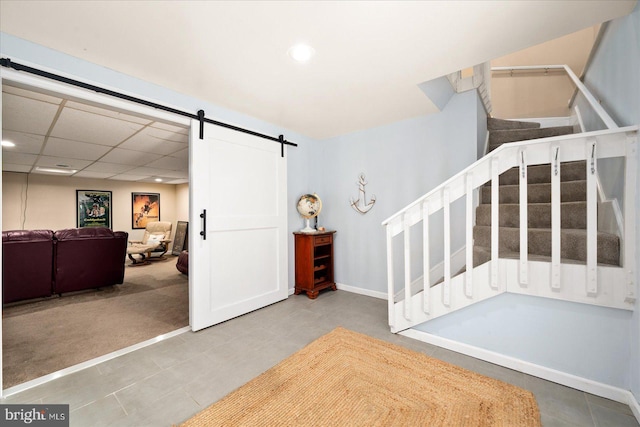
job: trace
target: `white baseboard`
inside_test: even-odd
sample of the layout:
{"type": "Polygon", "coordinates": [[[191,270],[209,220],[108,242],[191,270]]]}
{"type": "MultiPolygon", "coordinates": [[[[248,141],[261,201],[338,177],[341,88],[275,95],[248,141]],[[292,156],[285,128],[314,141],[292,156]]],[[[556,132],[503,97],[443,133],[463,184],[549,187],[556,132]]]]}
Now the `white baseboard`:
{"type": "Polygon", "coordinates": [[[381,299],[387,300],[387,294],[383,292],[370,290],[362,288],[356,287],[351,286],[339,283],[336,283],[338,289],[349,292],[363,295],[381,299]]]}
{"type": "Polygon", "coordinates": [[[640,422],[640,405],[630,391],[553,369],[484,349],[424,332],[413,329],[407,329],[399,334],[460,353],[521,372],[602,397],[629,405],[636,417],[640,422]]]}

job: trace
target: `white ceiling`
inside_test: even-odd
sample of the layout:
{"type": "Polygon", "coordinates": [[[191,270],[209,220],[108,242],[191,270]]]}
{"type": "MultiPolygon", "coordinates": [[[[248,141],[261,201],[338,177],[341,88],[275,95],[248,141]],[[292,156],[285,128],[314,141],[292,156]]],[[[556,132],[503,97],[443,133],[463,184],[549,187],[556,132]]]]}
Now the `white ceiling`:
{"type": "Polygon", "coordinates": [[[14,143],[16,147],[3,147],[3,171],[15,172],[53,174],[57,173],[37,171],[37,167],[78,171],[70,175],[77,177],[149,182],[157,182],[158,177],[163,183],[176,184],[188,182],[188,129],[149,120],[5,85],[2,89],[2,138],[14,143]]]}
{"type": "MultiPolygon", "coordinates": [[[[622,1],[377,1],[371,2],[307,1],[25,1],[0,0],[0,28],[4,32],[218,105],[250,115],[314,138],[321,139],[434,112],[435,108],[418,87],[420,83],[629,13],[635,7],[636,0],[622,1]],[[296,64],[286,54],[289,46],[304,40],[314,47],[316,54],[308,64],[296,64]]],[[[106,155],[113,161],[124,148],[140,147],[139,135],[106,155]]],[[[66,131],[79,112],[72,108],[62,116],[66,131]]],[[[108,146],[116,142],[91,140],[97,145],[108,146]]],[[[67,134],[70,139],[81,139],[79,135],[67,134]]],[[[131,124],[119,129],[125,134],[131,124]]]]}

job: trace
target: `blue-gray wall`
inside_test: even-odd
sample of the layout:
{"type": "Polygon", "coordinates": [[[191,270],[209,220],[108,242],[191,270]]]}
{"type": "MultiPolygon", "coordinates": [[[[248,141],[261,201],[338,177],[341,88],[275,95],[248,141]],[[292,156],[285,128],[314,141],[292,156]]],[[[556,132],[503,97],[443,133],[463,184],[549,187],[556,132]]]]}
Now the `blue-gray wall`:
{"type": "MultiPolygon", "coordinates": [[[[597,98],[601,100],[603,105],[620,126],[640,125],[640,2],[631,14],[611,22],[591,65],[585,76],[585,83],[594,93],[597,98]]],[[[630,388],[640,403],[640,301],[637,300],[629,332],[630,352],[629,374],[630,388]]],[[[640,196],[637,191],[640,186],[640,175],[636,187],[636,210],[640,210],[640,196]]],[[[636,246],[640,245],[640,226],[637,222],[638,215],[636,213],[636,246]]],[[[640,282],[640,275],[636,267],[636,283],[640,282]]],[[[640,265],[640,252],[637,253],[636,265],[640,265]]]]}
{"type": "MultiPolygon", "coordinates": [[[[476,160],[477,112],[477,95],[474,90],[465,93],[454,95],[440,113],[403,121],[341,136],[318,142],[319,148],[317,163],[322,169],[318,175],[320,183],[314,187],[324,202],[320,223],[328,228],[337,230],[335,242],[335,278],[338,283],[367,290],[386,293],[386,239],[382,221],[434,188],[476,160]],[[374,208],[364,215],[357,212],[350,206],[350,199],[359,197],[357,183],[360,173],[364,173],[368,183],[366,187],[367,202],[373,194],[377,199],[374,208]]],[[[464,243],[462,232],[452,236],[452,249],[458,249],[464,243]]],[[[421,252],[415,251],[415,260],[421,260],[421,252]]],[[[434,252],[434,262],[443,255],[434,252]]]]}

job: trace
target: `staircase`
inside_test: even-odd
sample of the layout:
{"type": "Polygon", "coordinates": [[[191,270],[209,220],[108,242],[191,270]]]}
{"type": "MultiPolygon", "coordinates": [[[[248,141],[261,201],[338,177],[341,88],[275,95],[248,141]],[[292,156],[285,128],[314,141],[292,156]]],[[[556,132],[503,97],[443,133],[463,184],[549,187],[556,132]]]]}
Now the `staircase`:
{"type": "MultiPolygon", "coordinates": [[[[587,194],[586,190],[587,166],[585,161],[562,163],[560,181],[561,190],[560,217],[561,263],[585,263],[587,258],[587,194]]],[[[538,261],[550,261],[551,253],[551,225],[552,221],[551,202],[551,165],[536,165],[527,167],[528,205],[527,209],[528,245],[528,254],[538,261]]],[[[518,259],[520,248],[519,168],[513,168],[499,176],[499,257],[518,259]]],[[[488,118],[487,126],[489,131],[489,152],[506,143],[566,135],[574,133],[573,126],[565,126],[541,128],[539,123],[505,120],[488,118]]],[[[487,184],[482,187],[480,204],[476,210],[476,224],[473,231],[474,243],[474,267],[491,260],[491,185],[487,184]]],[[[619,236],[598,231],[597,240],[597,260],[598,264],[620,265],[620,251],[619,236]]]]}
{"type": "Polygon", "coordinates": [[[505,292],[524,294],[629,310],[633,310],[636,295],[635,274],[635,201],[637,126],[589,132],[574,133],[571,126],[540,128],[539,124],[488,119],[489,152],[481,159],[384,221],[387,238],[388,293],[389,323],[392,332],[398,332],[505,292]],[[625,158],[623,231],[620,236],[598,231],[598,159],[621,157],[625,158]],[[429,224],[434,213],[444,217],[444,241],[432,242],[429,224]],[[464,227],[452,223],[452,204],[460,199],[464,200],[464,227]],[[452,247],[452,229],[464,229],[465,241],[464,247],[452,247]],[[416,277],[411,254],[422,249],[422,276],[416,277]],[[429,255],[435,251],[443,254],[442,264],[431,265],[429,255]],[[401,236],[403,243],[402,254],[394,254],[394,239],[401,236]],[[421,225],[422,234],[419,241],[414,230],[421,225]],[[400,257],[404,267],[397,271],[395,264],[400,257]],[[397,276],[403,276],[396,287],[397,276]]]}

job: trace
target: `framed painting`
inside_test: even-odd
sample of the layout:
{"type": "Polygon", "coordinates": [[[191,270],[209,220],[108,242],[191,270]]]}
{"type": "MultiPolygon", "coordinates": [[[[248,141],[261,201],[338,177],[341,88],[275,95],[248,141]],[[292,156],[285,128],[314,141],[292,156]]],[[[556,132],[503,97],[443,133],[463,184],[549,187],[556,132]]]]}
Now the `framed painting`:
{"type": "Polygon", "coordinates": [[[188,249],[188,221],[178,221],[177,224],[176,231],[174,239],[174,243],[172,251],[172,255],[179,255],[183,250],[188,249]]]}
{"type": "Polygon", "coordinates": [[[112,228],[112,191],[86,190],[76,190],[77,224],[77,228],[98,227],[112,228]]]}
{"type": "Polygon", "coordinates": [[[145,229],[149,222],[153,222],[160,221],[160,193],[142,193],[132,192],[132,229],[145,229]]]}

